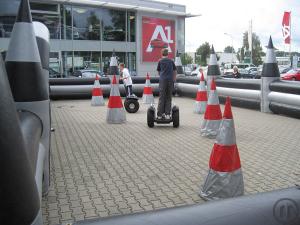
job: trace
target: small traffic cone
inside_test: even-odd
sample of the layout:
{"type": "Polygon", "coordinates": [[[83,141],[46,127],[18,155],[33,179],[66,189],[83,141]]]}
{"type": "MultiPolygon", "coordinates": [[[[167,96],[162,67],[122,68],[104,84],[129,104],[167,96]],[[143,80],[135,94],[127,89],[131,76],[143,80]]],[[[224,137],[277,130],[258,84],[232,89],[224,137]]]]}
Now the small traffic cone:
{"type": "Polygon", "coordinates": [[[214,79],[212,79],[211,85],[211,89],[209,93],[209,96],[207,105],[206,110],[204,115],[204,119],[201,125],[201,136],[205,136],[209,138],[215,138],[217,135],[220,125],[222,117],[222,115],[219,103],[218,95],[216,89],[216,85],[214,79]]]}
{"type": "Polygon", "coordinates": [[[150,78],[149,74],[147,72],[146,80],[143,92],[143,103],[147,104],[151,104],[155,102],[154,101],[153,93],[151,85],[150,78]]]}
{"type": "Polygon", "coordinates": [[[209,171],[204,184],[200,192],[200,196],[206,200],[221,199],[233,197],[240,196],[244,194],[244,186],[243,177],[238,149],[236,144],[236,140],[234,124],[231,108],[230,98],[227,97],[224,110],[223,119],[220,126],[220,130],[217,137],[210,156],[209,167],[209,171]]]}
{"type": "Polygon", "coordinates": [[[194,106],[194,112],[200,114],[206,113],[205,112],[207,104],[207,91],[205,86],[205,82],[203,72],[201,75],[200,81],[197,92],[196,100],[194,106]]]}
{"type": "Polygon", "coordinates": [[[101,88],[99,80],[99,76],[97,74],[96,77],[93,88],[92,92],[92,96],[91,105],[94,106],[103,106],[105,105],[103,97],[103,93],[101,88]]]}
{"type": "Polygon", "coordinates": [[[106,119],[108,123],[114,123],[114,124],[126,122],[126,116],[125,111],[123,107],[122,99],[121,99],[118,85],[116,80],[116,76],[114,75],[113,77],[108,105],[107,117],[106,119]]]}

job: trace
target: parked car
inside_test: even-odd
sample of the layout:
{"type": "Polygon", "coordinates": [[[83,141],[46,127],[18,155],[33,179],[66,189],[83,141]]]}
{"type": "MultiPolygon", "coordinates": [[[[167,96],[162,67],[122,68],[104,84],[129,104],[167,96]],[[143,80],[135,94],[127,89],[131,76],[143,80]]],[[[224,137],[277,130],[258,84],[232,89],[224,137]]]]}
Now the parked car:
{"type": "Polygon", "coordinates": [[[82,70],[76,70],[73,74],[73,76],[81,78],[95,78],[96,76],[97,75],[103,77],[105,77],[105,74],[101,71],[86,69],[82,70]]]}
{"type": "Polygon", "coordinates": [[[243,70],[250,67],[257,67],[253,64],[247,63],[226,63],[224,66],[223,74],[226,75],[233,73],[233,67],[236,66],[238,67],[240,73],[244,73],[244,71],[243,70]]]}
{"type": "Polygon", "coordinates": [[[49,68],[49,78],[57,78],[61,77],[61,74],[54,70],[55,69],[49,68]]]}
{"type": "Polygon", "coordinates": [[[280,74],[285,74],[293,68],[289,67],[279,67],[279,70],[280,74]]]}
{"type": "Polygon", "coordinates": [[[283,80],[287,80],[300,81],[300,69],[292,69],[290,70],[280,78],[283,80]]]}
{"type": "Polygon", "coordinates": [[[249,78],[253,79],[258,77],[258,68],[256,67],[247,67],[249,68],[245,68],[242,73],[244,76],[243,78],[249,78]]]}

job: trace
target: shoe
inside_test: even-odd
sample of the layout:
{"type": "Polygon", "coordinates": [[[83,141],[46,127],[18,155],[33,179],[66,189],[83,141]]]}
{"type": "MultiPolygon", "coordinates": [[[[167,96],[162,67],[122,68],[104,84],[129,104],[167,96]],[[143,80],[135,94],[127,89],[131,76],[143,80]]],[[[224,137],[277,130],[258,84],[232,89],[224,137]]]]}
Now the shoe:
{"type": "Polygon", "coordinates": [[[157,119],[160,120],[162,119],[162,116],[157,116],[157,119]]]}
{"type": "Polygon", "coordinates": [[[165,115],[165,119],[167,120],[171,119],[171,116],[169,115],[165,115]]]}

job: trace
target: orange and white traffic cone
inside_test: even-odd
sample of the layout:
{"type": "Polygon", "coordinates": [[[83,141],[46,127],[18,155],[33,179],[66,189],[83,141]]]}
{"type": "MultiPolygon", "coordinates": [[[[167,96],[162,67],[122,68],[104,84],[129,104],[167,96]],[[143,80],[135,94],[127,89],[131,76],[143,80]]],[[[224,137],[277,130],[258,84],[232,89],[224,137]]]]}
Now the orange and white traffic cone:
{"type": "Polygon", "coordinates": [[[244,194],[244,186],[243,177],[238,149],[236,144],[236,140],[234,124],[231,108],[230,98],[227,97],[222,121],[220,126],[220,130],[218,134],[210,156],[209,167],[209,171],[204,184],[200,192],[200,196],[206,200],[221,199],[233,197],[240,196],[244,194]]]}
{"type": "Polygon", "coordinates": [[[97,74],[96,76],[96,80],[95,78],[94,85],[92,91],[92,96],[91,105],[94,106],[103,106],[105,105],[103,97],[103,93],[101,88],[99,80],[99,76],[97,74]]]}
{"type": "Polygon", "coordinates": [[[210,91],[207,105],[206,110],[204,115],[204,119],[201,125],[201,136],[204,136],[210,138],[215,138],[217,135],[220,125],[222,117],[221,109],[220,108],[218,96],[214,79],[212,79],[210,91]]]}
{"type": "Polygon", "coordinates": [[[121,97],[120,96],[119,87],[116,80],[116,76],[114,74],[112,81],[110,95],[108,103],[107,118],[106,117],[107,123],[112,123],[114,124],[126,122],[126,116],[122,101],[121,97]]]}
{"type": "Polygon", "coordinates": [[[146,80],[143,92],[143,103],[147,104],[151,104],[154,103],[153,91],[152,88],[150,80],[150,77],[148,73],[147,72],[146,80]]]}
{"type": "Polygon", "coordinates": [[[207,91],[205,86],[205,82],[203,72],[201,75],[200,81],[197,92],[196,100],[194,106],[194,112],[200,114],[206,113],[205,112],[207,104],[207,91]]]}

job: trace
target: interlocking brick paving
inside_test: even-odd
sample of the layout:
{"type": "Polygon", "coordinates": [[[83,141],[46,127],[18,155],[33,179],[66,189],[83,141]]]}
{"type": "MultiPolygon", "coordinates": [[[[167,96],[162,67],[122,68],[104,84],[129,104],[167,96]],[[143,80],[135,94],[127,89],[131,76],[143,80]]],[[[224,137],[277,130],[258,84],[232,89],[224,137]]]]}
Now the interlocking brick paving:
{"type": "MultiPolygon", "coordinates": [[[[43,199],[43,212],[45,224],[60,224],[87,219],[111,216],[198,203],[205,203],[198,195],[199,188],[207,174],[209,157],[214,141],[200,136],[199,129],[203,116],[192,113],[194,100],[187,98],[173,98],[174,102],[180,107],[180,127],[176,129],[169,125],[162,125],[148,128],[146,122],[147,105],[141,104],[140,110],[135,114],[127,114],[127,124],[106,124],[106,107],[90,107],[90,100],[52,101],[52,125],[55,129],[51,143],[52,153],[51,162],[52,182],[48,196],[43,199]]],[[[257,111],[233,107],[237,141],[241,159],[244,176],[246,194],[268,191],[291,186],[300,182],[300,120],[272,114],[265,114],[257,111]]]]}

